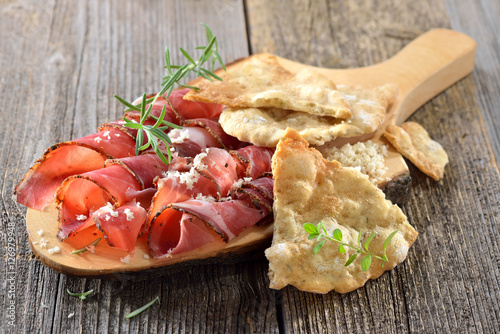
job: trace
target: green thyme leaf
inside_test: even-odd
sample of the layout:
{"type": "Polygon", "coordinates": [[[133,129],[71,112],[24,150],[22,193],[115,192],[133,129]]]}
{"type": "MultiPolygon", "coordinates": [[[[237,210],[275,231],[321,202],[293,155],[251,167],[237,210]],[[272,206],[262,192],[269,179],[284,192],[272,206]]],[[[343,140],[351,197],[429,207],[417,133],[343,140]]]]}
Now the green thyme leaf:
{"type": "Polygon", "coordinates": [[[353,254],[350,258],[349,256],[349,258],[345,264],[345,267],[349,266],[357,257],[358,255],[358,253],[353,254]]]}
{"type": "Polygon", "coordinates": [[[94,290],[92,289],[86,292],[82,293],[74,293],[67,289],[67,293],[72,296],[77,297],[78,297],[82,300],[85,300],[89,294],[91,294],[94,290]]]}
{"type": "Polygon", "coordinates": [[[373,232],[365,242],[364,244],[364,248],[368,251],[368,248],[370,243],[374,237],[375,236],[375,232],[373,232]]]}
{"type": "Polygon", "coordinates": [[[325,233],[323,234],[328,235],[328,232],[325,227],[323,223],[321,223],[321,230],[318,232],[324,231],[321,233],[325,233]]]}
{"type": "Polygon", "coordinates": [[[372,258],[371,255],[368,255],[364,257],[361,262],[361,267],[363,271],[367,271],[371,265],[372,258]]]}
{"type": "Polygon", "coordinates": [[[370,268],[373,258],[380,260],[382,265],[388,261],[385,251],[391,240],[398,231],[398,230],[391,233],[384,242],[384,252],[380,255],[373,254],[369,249],[369,245],[377,233],[374,232],[368,237],[362,245],[361,237],[363,232],[359,231],[357,239],[357,246],[342,241],[343,236],[341,230],[337,228],[333,232],[331,236],[329,235],[323,222],[321,222],[316,225],[308,223],[303,224],[305,231],[309,234],[308,237],[309,240],[316,238],[318,242],[313,249],[313,254],[317,254],[323,246],[327,240],[333,241],[339,243],[338,250],[340,254],[346,253],[346,247],[353,249],[357,252],[350,257],[345,264],[345,267],[349,265],[355,260],[359,254],[363,254],[364,256],[361,262],[361,267],[363,271],[367,271],[370,268]]]}
{"type": "Polygon", "coordinates": [[[337,228],[333,232],[333,238],[338,241],[342,241],[343,235],[341,230],[337,228]]]}
{"type": "Polygon", "coordinates": [[[313,254],[317,254],[323,246],[326,240],[323,240],[321,241],[315,246],[313,250],[313,254]]]}
{"type": "Polygon", "coordinates": [[[391,241],[394,236],[400,231],[398,230],[396,230],[392,232],[387,238],[384,242],[383,245],[383,250],[385,251],[387,247],[391,241]]]}
{"type": "Polygon", "coordinates": [[[309,234],[318,234],[318,230],[316,226],[314,224],[310,223],[305,223],[304,225],[303,223],[304,230],[309,234]]]}
{"type": "Polygon", "coordinates": [[[159,297],[158,296],[150,302],[139,308],[126,315],[125,318],[128,319],[132,318],[141,313],[150,307],[156,302],[159,301],[159,297]]]}

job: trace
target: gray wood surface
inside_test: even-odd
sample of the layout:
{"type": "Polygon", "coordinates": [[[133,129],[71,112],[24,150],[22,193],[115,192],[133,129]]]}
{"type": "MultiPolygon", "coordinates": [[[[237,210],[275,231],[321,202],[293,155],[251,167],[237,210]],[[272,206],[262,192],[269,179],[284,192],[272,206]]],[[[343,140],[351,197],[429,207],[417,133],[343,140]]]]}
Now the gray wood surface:
{"type": "MultiPolygon", "coordinates": [[[[1,0],[0,5],[0,139],[1,239],[0,276],[0,332],[178,333],[221,332],[366,333],[439,332],[491,333],[500,332],[500,206],[500,178],[495,156],[500,157],[499,68],[498,61],[500,4],[495,0],[355,1],[194,1],[12,1],[1,0]],[[204,42],[205,35],[199,22],[207,22],[219,39],[223,58],[228,62],[255,52],[265,51],[313,65],[340,68],[369,65],[387,59],[422,32],[437,27],[450,27],[469,34],[479,43],[475,72],[426,104],[411,119],[423,125],[450,153],[450,163],[441,182],[435,182],[412,168],[413,186],[410,201],[402,208],[420,234],[405,263],[352,293],[319,295],[304,293],[290,287],[278,292],[268,289],[267,262],[262,258],[234,265],[204,265],[154,280],[135,282],[78,279],[65,276],[47,268],[32,256],[24,226],[26,209],[11,199],[12,189],[33,162],[51,144],[92,133],[100,123],[118,118],[121,110],[111,95],[116,94],[130,98],[155,90],[162,73],[163,46],[192,48],[204,42]],[[131,320],[123,319],[127,313],[157,297],[161,300],[147,311],[131,320]],[[94,293],[84,302],[68,295],[66,289],[79,292],[94,289],[94,293]]],[[[181,60],[176,52],[172,58],[181,60]]]]}

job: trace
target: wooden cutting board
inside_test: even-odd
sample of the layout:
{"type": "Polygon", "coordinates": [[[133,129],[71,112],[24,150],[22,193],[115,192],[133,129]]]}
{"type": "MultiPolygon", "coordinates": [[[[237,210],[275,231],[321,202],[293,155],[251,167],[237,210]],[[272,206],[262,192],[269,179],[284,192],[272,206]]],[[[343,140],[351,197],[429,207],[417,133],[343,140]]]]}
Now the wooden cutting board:
{"type": "MultiPolygon", "coordinates": [[[[185,266],[189,266],[199,262],[234,262],[252,253],[252,250],[261,249],[270,244],[273,228],[272,224],[249,228],[227,244],[221,241],[213,243],[187,253],[160,259],[154,259],[148,256],[147,238],[138,239],[136,250],[132,254],[112,248],[103,239],[95,248],[94,254],[88,251],[77,255],[70,253],[76,249],[84,247],[100,235],[99,230],[90,228],[81,232],[62,243],[57,240],[57,211],[54,204],[41,211],[28,209],[26,220],[30,243],[34,253],[44,264],[58,271],[72,276],[102,278],[141,279],[175,271],[185,266]],[[49,254],[49,250],[56,246],[60,248],[60,253],[49,254]],[[42,238],[47,241],[46,247],[42,247],[40,242],[42,238]]],[[[390,109],[383,124],[375,133],[348,139],[339,139],[328,145],[339,146],[348,142],[352,143],[369,139],[381,143],[387,143],[381,137],[387,124],[401,124],[422,105],[454,83],[467,75],[473,70],[476,44],[470,37],[455,31],[443,29],[436,29],[421,35],[389,60],[372,66],[353,69],[328,69],[314,67],[298,63],[282,58],[278,58],[281,65],[293,72],[309,67],[323,74],[338,84],[359,85],[365,88],[370,88],[388,83],[398,84],[399,92],[397,100],[390,109]]],[[[380,185],[393,201],[401,200],[409,189],[409,175],[407,165],[401,156],[390,146],[389,153],[385,162],[390,171],[385,175],[393,181],[380,185]]],[[[249,58],[243,58],[227,66],[228,69],[241,67],[249,58]]]]}

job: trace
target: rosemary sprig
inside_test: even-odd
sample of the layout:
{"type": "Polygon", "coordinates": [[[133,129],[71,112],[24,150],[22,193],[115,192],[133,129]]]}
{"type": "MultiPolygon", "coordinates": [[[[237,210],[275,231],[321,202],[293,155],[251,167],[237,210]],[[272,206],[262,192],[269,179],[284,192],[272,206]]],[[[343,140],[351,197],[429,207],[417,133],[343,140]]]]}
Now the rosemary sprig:
{"type": "Polygon", "coordinates": [[[85,300],[89,294],[91,294],[94,290],[92,289],[83,293],[74,293],[67,289],[67,293],[72,296],[77,297],[78,297],[82,300],[85,300]]]}
{"type": "Polygon", "coordinates": [[[331,236],[328,233],[322,222],[321,222],[316,225],[309,223],[303,225],[305,231],[309,234],[308,240],[316,238],[318,242],[314,248],[312,253],[317,254],[323,246],[327,240],[333,241],[339,243],[339,247],[338,249],[339,253],[345,253],[347,247],[355,250],[357,252],[350,256],[345,265],[346,267],[353,263],[359,254],[365,255],[361,261],[361,267],[363,271],[367,271],[371,267],[372,258],[382,261],[382,265],[388,261],[386,253],[386,249],[393,237],[397,234],[398,230],[393,231],[386,239],[383,244],[383,254],[379,256],[372,253],[369,249],[370,243],[375,236],[375,231],[362,243],[361,240],[361,230],[358,234],[357,245],[352,245],[344,242],[343,239],[342,231],[338,228],[334,230],[331,236]]]}
{"type": "Polygon", "coordinates": [[[125,316],[126,320],[127,319],[131,318],[141,313],[145,310],[152,306],[155,302],[159,300],[159,298],[158,296],[150,302],[135,310],[125,316]]]}
{"type": "Polygon", "coordinates": [[[218,52],[218,47],[217,40],[207,25],[202,23],[206,30],[207,42],[207,46],[202,46],[195,48],[203,51],[197,61],[182,48],[179,49],[187,60],[187,64],[183,65],[175,65],[171,64],[170,51],[167,46],[164,54],[166,66],[164,66],[167,70],[167,75],[163,77],[160,91],[154,96],[148,99],[144,93],[141,102],[135,105],[114,94],[114,97],[119,101],[126,106],[125,111],[136,111],[140,112],[140,122],[136,122],[124,117],[125,122],[124,126],[138,130],[136,140],[136,156],[140,151],[151,147],[164,163],[168,164],[171,160],[171,154],[169,146],[172,144],[170,139],[164,131],[170,128],[182,128],[177,125],[164,120],[166,106],[163,107],[160,117],[155,117],[150,114],[153,105],[159,97],[165,94],[167,99],[169,97],[176,84],[182,87],[198,90],[200,88],[178,83],[184,78],[188,76],[191,72],[195,72],[197,76],[201,76],[210,81],[217,80],[222,81],[222,79],[214,73],[215,64],[218,62],[225,71],[225,66],[218,52]],[[168,160],[163,154],[158,145],[158,140],[164,142],[167,148],[168,160]],[[154,126],[144,124],[144,122],[150,117],[157,121],[154,126]],[[147,143],[143,143],[144,132],[147,138],[147,143]],[[203,67],[207,62],[209,65],[209,70],[203,67]]]}
{"type": "Polygon", "coordinates": [[[73,254],[80,254],[89,250],[90,248],[91,247],[97,245],[102,238],[103,237],[100,237],[98,238],[90,243],[90,244],[72,252],[70,253],[73,254]]]}
{"type": "Polygon", "coordinates": [[[124,126],[138,130],[136,140],[136,150],[135,154],[138,155],[139,151],[147,149],[151,146],[154,151],[165,164],[169,164],[171,160],[171,153],[170,146],[172,143],[169,137],[164,131],[169,128],[176,128],[180,129],[181,127],[172,123],[164,121],[164,117],[166,112],[166,105],[163,106],[160,116],[154,125],[145,125],[144,123],[150,115],[152,104],[146,109],[146,94],[143,95],[140,111],[140,123],[130,119],[123,117],[125,121],[124,126]],[[160,151],[158,140],[160,140],[166,144],[168,160],[165,156],[161,150],[160,151]],[[145,132],[148,142],[143,145],[143,138],[145,132]]]}

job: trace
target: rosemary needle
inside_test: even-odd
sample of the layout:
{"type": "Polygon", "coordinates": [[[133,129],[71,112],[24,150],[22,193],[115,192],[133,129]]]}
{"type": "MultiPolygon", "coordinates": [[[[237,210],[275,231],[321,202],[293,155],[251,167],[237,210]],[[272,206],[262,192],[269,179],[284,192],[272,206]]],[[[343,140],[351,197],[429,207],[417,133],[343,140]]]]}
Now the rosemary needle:
{"type": "Polygon", "coordinates": [[[207,40],[207,45],[195,48],[202,51],[197,61],[182,48],[179,49],[187,60],[187,64],[181,65],[175,65],[171,64],[170,51],[167,46],[164,54],[167,72],[167,75],[163,77],[160,91],[151,98],[146,98],[146,94],[143,94],[142,100],[137,104],[133,104],[116,95],[113,96],[126,107],[125,112],[130,111],[135,111],[140,113],[140,121],[137,122],[124,117],[125,122],[124,126],[138,130],[136,140],[136,156],[141,151],[151,147],[164,163],[167,164],[171,162],[171,155],[170,146],[172,143],[169,137],[164,131],[170,128],[182,128],[177,125],[163,120],[167,109],[164,105],[160,117],[156,117],[150,115],[153,105],[159,97],[166,94],[165,98],[169,97],[176,84],[182,87],[188,88],[196,90],[200,88],[179,83],[184,78],[192,72],[199,76],[211,81],[216,80],[222,81],[222,79],[214,73],[215,64],[219,63],[221,67],[225,70],[225,66],[218,52],[218,47],[217,40],[207,25],[201,24],[205,27],[207,40]],[[167,158],[159,148],[158,141],[162,142],[166,145],[167,151],[167,158]],[[144,123],[149,117],[156,121],[155,125],[145,125],[144,123]],[[145,133],[148,142],[143,143],[145,133]],[[208,63],[209,69],[202,67],[208,63]]]}
{"type": "Polygon", "coordinates": [[[91,248],[90,247],[97,245],[102,238],[100,237],[98,238],[90,243],[90,244],[72,252],[70,253],[73,254],[79,254],[87,251],[91,248]]]}
{"type": "Polygon", "coordinates": [[[78,297],[82,300],[84,300],[88,297],[86,296],[90,294],[95,290],[92,289],[83,293],[74,293],[67,289],[67,293],[72,296],[77,297],[78,297]]]}
{"type": "Polygon", "coordinates": [[[150,307],[157,301],[159,300],[159,298],[158,296],[150,302],[135,310],[125,316],[126,320],[127,319],[131,318],[141,313],[150,307]]]}

